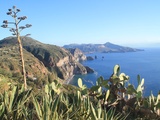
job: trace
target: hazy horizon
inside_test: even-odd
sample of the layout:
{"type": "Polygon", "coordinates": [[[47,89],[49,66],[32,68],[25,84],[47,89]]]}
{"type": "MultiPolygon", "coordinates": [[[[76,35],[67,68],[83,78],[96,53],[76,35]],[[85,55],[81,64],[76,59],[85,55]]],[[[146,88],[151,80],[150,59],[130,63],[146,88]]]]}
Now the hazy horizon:
{"type": "MultiPolygon", "coordinates": [[[[81,44],[104,44],[108,42],[112,43],[113,44],[122,46],[126,47],[139,48],[160,48],[160,42],[158,43],[153,43],[155,42],[151,43],[145,43],[131,44],[126,44],[116,43],[109,41],[104,42],[106,41],[103,42],[105,43],[97,43],[99,42],[92,43],[94,42],[90,43],[92,42],[88,43],[90,42],[86,43],[88,42],[84,43],[77,43],[79,42],[75,43],[73,43],[75,42],[66,44],[60,45],[58,45],[53,43],[49,43],[44,41],[41,41],[32,37],[33,36],[29,36],[29,37],[42,43],[47,44],[56,45],[62,47],[65,45],[76,44],[80,45],[81,44]]],[[[16,37],[14,36],[8,36],[4,38],[11,37],[16,37]]],[[[1,40],[5,39],[3,38],[4,39],[0,39],[1,40]]]]}

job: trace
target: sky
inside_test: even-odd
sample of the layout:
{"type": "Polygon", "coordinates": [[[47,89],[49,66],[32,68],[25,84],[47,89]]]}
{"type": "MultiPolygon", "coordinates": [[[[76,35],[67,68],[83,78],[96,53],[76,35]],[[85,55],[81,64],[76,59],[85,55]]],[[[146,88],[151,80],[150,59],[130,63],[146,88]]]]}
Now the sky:
{"type": "MultiPolygon", "coordinates": [[[[142,46],[159,45],[160,48],[160,0],[0,0],[0,25],[2,25],[3,20],[13,21],[11,17],[5,14],[14,4],[18,8],[22,10],[17,16],[27,16],[26,20],[21,22],[21,25],[25,25],[27,23],[32,24],[32,27],[25,30],[21,32],[21,35],[31,34],[30,38],[31,37],[41,42],[61,46],[68,44],[75,43],[80,44],[84,43],[103,44],[109,42],[121,45],[132,46],[142,46]]],[[[0,30],[0,40],[4,38],[12,35],[9,31],[9,29],[5,29],[1,27],[0,30]]]]}

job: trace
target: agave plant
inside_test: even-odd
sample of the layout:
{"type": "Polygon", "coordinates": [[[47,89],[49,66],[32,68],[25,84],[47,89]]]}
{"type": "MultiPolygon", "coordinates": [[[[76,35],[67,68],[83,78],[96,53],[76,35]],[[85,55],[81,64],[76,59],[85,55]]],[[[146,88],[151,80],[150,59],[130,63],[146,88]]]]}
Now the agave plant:
{"type": "Polygon", "coordinates": [[[26,119],[26,120],[30,118],[30,114],[29,114],[30,112],[28,107],[29,103],[29,101],[31,93],[32,90],[27,90],[26,92],[23,86],[20,90],[19,87],[15,86],[14,85],[11,91],[6,91],[2,94],[0,94],[0,119],[7,120],[17,120],[26,119]]]}

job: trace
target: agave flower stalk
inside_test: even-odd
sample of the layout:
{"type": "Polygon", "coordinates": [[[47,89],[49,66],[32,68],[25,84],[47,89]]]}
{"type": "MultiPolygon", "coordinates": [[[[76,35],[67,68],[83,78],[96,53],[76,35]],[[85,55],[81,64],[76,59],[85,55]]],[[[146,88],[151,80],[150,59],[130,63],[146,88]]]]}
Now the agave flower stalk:
{"type": "Polygon", "coordinates": [[[23,77],[25,90],[27,89],[26,74],[24,59],[23,52],[23,48],[20,36],[20,32],[26,28],[28,28],[32,26],[33,25],[27,24],[24,26],[19,26],[19,23],[24,20],[28,18],[26,16],[18,17],[17,15],[20,11],[20,9],[17,9],[16,6],[12,6],[14,7],[12,9],[8,9],[7,15],[10,15],[14,20],[14,22],[9,22],[6,20],[3,21],[3,25],[1,27],[5,28],[9,28],[10,30],[8,31],[12,32],[12,35],[15,35],[17,38],[18,43],[19,47],[20,59],[21,57],[22,71],[23,77]],[[8,26],[9,24],[13,24],[14,26],[14,28],[8,26]]]}

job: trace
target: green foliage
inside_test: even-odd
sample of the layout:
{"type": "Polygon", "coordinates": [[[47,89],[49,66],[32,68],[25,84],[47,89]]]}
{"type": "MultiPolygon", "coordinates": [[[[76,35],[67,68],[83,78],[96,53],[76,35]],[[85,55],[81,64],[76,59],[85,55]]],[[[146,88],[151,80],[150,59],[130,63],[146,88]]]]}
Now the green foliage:
{"type": "Polygon", "coordinates": [[[1,74],[0,75],[0,93],[4,93],[3,92],[8,90],[11,83],[10,84],[11,80],[10,79],[6,77],[1,74]]]}
{"type": "MultiPolygon", "coordinates": [[[[101,101],[101,105],[104,109],[108,110],[111,108],[115,108],[117,114],[117,112],[124,116],[128,116],[127,119],[158,119],[160,114],[160,94],[156,97],[154,97],[152,93],[148,98],[143,97],[144,83],[144,79],[141,79],[139,74],[137,77],[138,85],[136,89],[132,84],[129,83],[129,76],[124,73],[120,73],[120,66],[116,64],[113,70],[113,73],[109,79],[105,80],[104,79],[103,77],[98,78],[96,84],[97,82],[96,86],[91,87],[89,94],[90,96],[94,96],[94,102],[100,103],[98,102],[101,101]]],[[[98,119],[98,117],[94,118],[97,119],[98,119]]],[[[94,116],[97,114],[93,114],[94,116]]]]}
{"type": "Polygon", "coordinates": [[[50,83],[45,84],[44,90],[36,93],[31,90],[24,91],[24,87],[23,86],[20,88],[12,84],[9,89],[0,94],[0,119],[6,120],[9,119],[17,120],[24,119],[29,120],[27,119],[46,120],[80,120],[123,120],[128,119],[126,120],[139,119],[160,119],[160,92],[156,97],[152,94],[148,97],[143,97],[144,79],[141,79],[139,75],[137,77],[138,82],[138,86],[136,87],[129,83],[129,76],[125,75],[124,73],[120,73],[120,66],[116,65],[113,70],[113,73],[109,79],[105,79],[102,77],[98,78],[95,86],[88,88],[84,85],[82,79],[78,79],[78,84],[79,88],[70,85],[66,85],[62,84],[55,80],[50,83]]]}
{"type": "MultiPolygon", "coordinates": [[[[28,87],[32,87],[35,91],[37,88],[41,90],[45,83],[47,83],[48,81],[52,82],[54,79],[58,79],[56,73],[50,73],[47,69],[43,64],[42,62],[41,62],[30,53],[23,49],[25,61],[25,66],[27,74],[27,81],[28,87]],[[47,79],[48,77],[49,79],[49,80],[47,79]]],[[[13,80],[18,83],[22,84],[22,78],[23,80],[22,71],[21,73],[22,69],[21,67],[19,53],[16,51],[18,51],[18,47],[15,45],[11,45],[13,46],[9,46],[0,48],[0,55],[1,53],[0,62],[0,74],[1,74],[13,80]],[[7,51],[7,54],[4,54],[4,51],[7,51]],[[13,55],[15,56],[12,56],[13,55]]],[[[14,42],[15,38],[13,41],[14,42]]]]}
{"type": "Polygon", "coordinates": [[[12,90],[10,91],[6,91],[0,95],[0,112],[1,110],[0,115],[0,119],[3,120],[20,120],[25,119],[25,120],[30,118],[30,110],[28,108],[28,104],[27,104],[30,98],[31,92],[31,90],[29,90],[25,91],[23,85],[21,89],[17,88],[19,87],[13,86],[12,90]]]}

